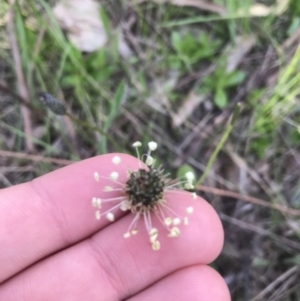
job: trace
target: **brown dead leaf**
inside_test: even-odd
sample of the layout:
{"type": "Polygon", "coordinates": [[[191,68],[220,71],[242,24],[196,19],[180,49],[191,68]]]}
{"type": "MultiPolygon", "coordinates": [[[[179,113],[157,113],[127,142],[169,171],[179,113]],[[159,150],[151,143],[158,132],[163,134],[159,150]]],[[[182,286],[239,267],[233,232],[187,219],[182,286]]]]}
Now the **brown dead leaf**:
{"type": "Polygon", "coordinates": [[[67,31],[67,35],[72,44],[81,51],[90,52],[94,51],[104,46],[107,41],[107,36],[102,22],[99,16],[100,4],[92,0],[62,0],[54,6],[53,12],[61,27],[67,31]]]}
{"type": "MultiPolygon", "coordinates": [[[[100,17],[100,4],[94,0],[61,0],[53,9],[54,14],[61,27],[67,31],[68,38],[75,47],[81,51],[88,52],[92,52],[105,46],[108,40],[108,38],[102,21],[100,17]]],[[[132,56],[132,52],[124,39],[122,31],[118,29],[115,29],[112,34],[116,35],[118,39],[118,49],[121,56],[125,58],[132,56]]]]}

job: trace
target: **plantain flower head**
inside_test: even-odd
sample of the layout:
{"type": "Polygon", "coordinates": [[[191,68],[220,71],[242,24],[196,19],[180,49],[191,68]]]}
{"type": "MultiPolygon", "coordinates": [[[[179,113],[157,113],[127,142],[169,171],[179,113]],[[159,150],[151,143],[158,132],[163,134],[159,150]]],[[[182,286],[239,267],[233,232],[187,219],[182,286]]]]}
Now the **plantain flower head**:
{"type": "MultiPolygon", "coordinates": [[[[193,184],[195,177],[192,172],[187,172],[183,180],[175,182],[167,177],[162,167],[155,168],[155,159],[151,155],[157,148],[157,143],[153,141],[148,143],[148,150],[146,154],[140,156],[139,148],[143,145],[138,141],[131,145],[136,149],[137,157],[145,163],[147,167],[139,161],[139,165],[136,170],[128,170],[128,176],[126,182],[122,183],[118,181],[119,174],[116,170],[112,170],[109,176],[113,186],[104,186],[104,192],[116,191],[120,192],[120,196],[112,198],[103,198],[93,197],[92,204],[96,209],[95,216],[98,221],[104,216],[110,222],[115,222],[115,213],[119,210],[132,213],[133,218],[127,230],[123,235],[126,239],[138,233],[138,224],[141,219],[143,221],[149,237],[148,238],[153,250],[160,250],[159,232],[153,223],[152,217],[155,215],[166,230],[166,234],[171,238],[180,236],[180,225],[188,225],[188,216],[193,213],[193,206],[185,207],[183,211],[178,213],[173,210],[171,200],[165,199],[165,193],[184,193],[179,188],[182,186],[189,190],[195,189],[193,184]],[[113,204],[108,210],[102,211],[102,205],[105,203],[113,204]]],[[[115,166],[122,164],[120,156],[114,156],[111,161],[115,166]]],[[[98,172],[94,172],[94,179],[98,182],[102,178],[98,172]]],[[[192,192],[193,198],[197,198],[196,192],[192,192]]]]}

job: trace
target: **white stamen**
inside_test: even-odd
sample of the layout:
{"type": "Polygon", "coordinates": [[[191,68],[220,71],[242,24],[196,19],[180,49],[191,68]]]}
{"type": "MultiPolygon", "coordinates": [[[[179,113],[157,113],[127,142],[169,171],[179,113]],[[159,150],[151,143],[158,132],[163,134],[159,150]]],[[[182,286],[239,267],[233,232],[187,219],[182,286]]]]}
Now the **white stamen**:
{"type": "Polygon", "coordinates": [[[130,232],[126,232],[123,236],[125,238],[129,238],[131,236],[130,232]]]}
{"type": "Polygon", "coordinates": [[[92,203],[93,207],[97,207],[97,198],[95,197],[92,198],[92,203]]]}
{"type": "Polygon", "coordinates": [[[191,183],[194,181],[195,177],[194,173],[190,171],[186,173],[185,176],[188,182],[191,183]]]}
{"type": "Polygon", "coordinates": [[[193,199],[197,199],[197,195],[194,191],[192,194],[193,199]]]}
{"type": "Polygon", "coordinates": [[[151,151],[152,151],[156,150],[157,146],[157,143],[153,141],[152,141],[148,143],[148,146],[151,151]]]}
{"type": "Polygon", "coordinates": [[[194,185],[189,182],[184,185],[185,189],[190,190],[190,189],[194,189],[194,185]]]}
{"type": "Polygon", "coordinates": [[[113,189],[113,187],[109,186],[105,186],[103,190],[107,192],[110,191],[114,190],[113,189]]]}
{"type": "Polygon", "coordinates": [[[188,225],[188,217],[184,217],[184,225],[188,225]]]}
{"type": "Polygon", "coordinates": [[[118,172],[113,172],[110,174],[110,178],[114,181],[116,181],[117,180],[119,176],[118,172]]]}
{"type": "Polygon", "coordinates": [[[112,158],[112,162],[116,165],[117,165],[121,162],[121,158],[119,156],[115,156],[112,158]]]}
{"type": "Polygon", "coordinates": [[[150,238],[150,242],[152,243],[156,241],[158,234],[158,230],[156,228],[152,228],[149,233],[150,238]]]}
{"type": "Polygon", "coordinates": [[[164,222],[166,226],[170,226],[172,222],[172,218],[170,217],[168,217],[164,219],[164,222]]]}
{"type": "Polygon", "coordinates": [[[173,219],[173,224],[174,226],[178,226],[181,222],[181,219],[177,217],[173,219]]]}
{"type": "Polygon", "coordinates": [[[135,229],[131,231],[132,235],[135,235],[139,232],[137,231],[139,230],[135,229]]]}
{"type": "Polygon", "coordinates": [[[95,213],[95,216],[97,220],[100,220],[101,216],[101,214],[99,210],[98,209],[95,213]]]}
{"type": "Polygon", "coordinates": [[[137,141],[133,143],[132,146],[136,148],[139,147],[143,146],[141,145],[143,144],[139,141],[137,141]]]}
{"type": "Polygon", "coordinates": [[[130,209],[130,205],[128,201],[124,201],[121,203],[120,210],[125,211],[129,210],[130,209]]]}
{"type": "Polygon", "coordinates": [[[99,198],[94,197],[92,200],[92,203],[94,207],[97,207],[101,209],[101,199],[99,198]]]}
{"type": "MultiPolygon", "coordinates": [[[[149,226],[151,230],[152,228],[152,221],[150,211],[146,212],[146,214],[149,222],[149,226]]],[[[157,231],[155,232],[159,231],[155,228],[153,228],[157,231]]]]}
{"type": "Polygon", "coordinates": [[[152,244],[152,248],[155,252],[156,251],[160,249],[160,242],[158,241],[154,241],[152,244]]]}
{"type": "Polygon", "coordinates": [[[114,214],[110,212],[106,214],[107,221],[108,220],[111,222],[115,221],[114,220],[114,214]]]}
{"type": "Polygon", "coordinates": [[[146,166],[151,166],[152,165],[154,161],[153,157],[149,156],[148,156],[145,163],[148,165],[146,166]]]}
{"type": "Polygon", "coordinates": [[[151,236],[154,235],[158,233],[158,230],[156,228],[152,228],[149,232],[150,237],[151,236]]]}
{"type": "Polygon", "coordinates": [[[155,242],[158,236],[157,233],[156,235],[150,236],[150,241],[151,243],[155,242]]]}
{"type": "Polygon", "coordinates": [[[179,228],[175,227],[173,227],[168,235],[170,237],[178,237],[180,235],[180,231],[179,228]]]}
{"type": "Polygon", "coordinates": [[[194,208],[190,206],[190,207],[187,208],[186,211],[187,214],[192,214],[194,210],[194,208]]]}
{"type": "Polygon", "coordinates": [[[99,172],[94,172],[94,179],[98,182],[100,178],[100,177],[98,173],[99,172]]]}

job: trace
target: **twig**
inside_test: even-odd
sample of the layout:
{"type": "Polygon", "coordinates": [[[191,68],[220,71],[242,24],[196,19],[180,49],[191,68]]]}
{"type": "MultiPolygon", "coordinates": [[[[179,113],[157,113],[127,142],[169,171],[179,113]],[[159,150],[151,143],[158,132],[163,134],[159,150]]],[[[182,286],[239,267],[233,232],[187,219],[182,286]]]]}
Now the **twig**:
{"type": "Polygon", "coordinates": [[[300,28],[296,30],[291,37],[290,37],[286,40],[285,41],[282,45],[282,50],[285,51],[287,50],[287,48],[291,47],[294,43],[298,45],[300,38],[300,28]]]}
{"type": "Polygon", "coordinates": [[[44,112],[36,108],[25,100],[24,98],[17,93],[11,90],[5,83],[0,81],[0,90],[10,95],[17,100],[24,106],[26,107],[34,113],[38,114],[42,114],[44,112]]]}
{"type": "Polygon", "coordinates": [[[69,165],[76,162],[76,161],[67,160],[63,159],[49,158],[43,156],[37,155],[32,155],[16,152],[12,152],[8,151],[0,150],[0,156],[7,157],[22,159],[34,161],[39,162],[51,163],[61,165],[69,165]]]}
{"type": "Polygon", "coordinates": [[[300,243],[296,241],[291,240],[279,235],[275,234],[271,231],[264,229],[260,227],[243,221],[226,215],[222,213],[218,214],[220,215],[221,220],[226,221],[245,230],[249,230],[259,234],[263,236],[267,236],[276,241],[280,243],[281,247],[283,243],[291,248],[295,249],[299,251],[300,249],[300,243]]]}
{"type": "Polygon", "coordinates": [[[0,173],[4,173],[17,172],[26,172],[34,170],[33,166],[23,166],[25,167],[21,166],[22,167],[14,166],[0,166],[0,173]]]}
{"type": "MultiPolygon", "coordinates": [[[[10,9],[8,15],[8,30],[12,53],[15,69],[20,96],[27,102],[29,102],[29,97],[24,77],[22,69],[22,65],[17,40],[15,35],[14,18],[14,0],[10,0],[10,9]]],[[[35,148],[32,139],[28,138],[33,136],[31,120],[30,112],[27,107],[21,105],[21,112],[24,124],[25,140],[26,148],[28,152],[33,152],[35,148]]]]}
{"type": "Polygon", "coordinates": [[[299,271],[299,266],[295,266],[291,268],[283,274],[279,276],[276,280],[271,283],[261,292],[255,297],[252,299],[251,300],[251,301],[264,300],[266,295],[274,290],[276,286],[282,282],[286,281],[287,277],[288,278],[299,271]]]}
{"type": "Polygon", "coordinates": [[[293,209],[288,207],[277,204],[273,204],[268,202],[251,196],[243,195],[233,191],[217,189],[217,188],[199,185],[200,186],[196,186],[197,190],[210,193],[221,196],[225,196],[230,197],[248,202],[265,207],[267,207],[273,209],[296,216],[300,216],[300,210],[293,209]]]}

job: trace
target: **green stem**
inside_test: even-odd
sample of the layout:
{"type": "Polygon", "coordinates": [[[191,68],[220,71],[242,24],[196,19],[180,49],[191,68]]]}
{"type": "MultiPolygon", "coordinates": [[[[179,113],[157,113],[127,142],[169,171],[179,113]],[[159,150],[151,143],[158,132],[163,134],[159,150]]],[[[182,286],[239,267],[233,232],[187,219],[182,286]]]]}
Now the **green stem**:
{"type": "Polygon", "coordinates": [[[202,175],[196,183],[195,186],[197,190],[197,186],[201,185],[205,179],[206,179],[211,168],[218,154],[227,140],[234,126],[234,124],[239,114],[240,108],[241,106],[239,102],[235,108],[231,121],[228,126],[222,137],[214,151],[210,157],[206,167],[202,175]]]}

